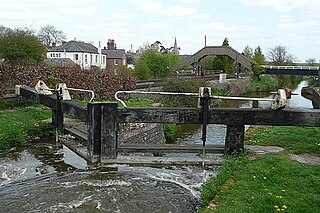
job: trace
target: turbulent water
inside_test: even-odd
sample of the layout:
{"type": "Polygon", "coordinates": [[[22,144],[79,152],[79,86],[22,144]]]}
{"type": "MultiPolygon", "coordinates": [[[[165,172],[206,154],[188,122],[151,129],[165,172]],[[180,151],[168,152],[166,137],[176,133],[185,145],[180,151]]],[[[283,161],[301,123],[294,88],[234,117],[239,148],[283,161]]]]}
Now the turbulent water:
{"type": "MultiPolygon", "coordinates": [[[[31,212],[124,212],[181,212],[185,213],[194,212],[199,205],[200,186],[207,178],[216,173],[216,167],[206,168],[206,174],[202,168],[189,166],[179,167],[133,167],[125,165],[114,165],[104,168],[88,165],[86,161],[76,155],[66,147],[53,141],[45,141],[41,140],[26,144],[22,147],[0,152],[0,211],[5,213],[14,212],[20,213],[31,212]]],[[[199,125],[188,125],[178,127],[179,136],[176,143],[201,143],[201,129],[199,125]]],[[[208,125],[208,143],[215,144],[223,144],[225,135],[226,127],[222,125],[208,125]]],[[[287,107],[292,108],[298,107],[312,108],[311,102],[300,96],[294,96],[287,107]]],[[[239,102],[240,107],[252,107],[252,102],[239,102]]],[[[307,83],[303,81],[294,92],[299,94],[302,87],[307,83]]],[[[261,102],[259,107],[270,107],[270,103],[261,102]]]]}
{"type": "Polygon", "coordinates": [[[0,193],[1,205],[0,212],[97,212],[195,212],[197,207],[201,183],[211,174],[215,174],[215,167],[208,168],[204,178],[203,168],[194,167],[133,167],[126,165],[114,165],[104,168],[94,167],[73,153],[66,147],[53,141],[35,141],[19,148],[0,153],[0,193]]]}
{"type": "Polygon", "coordinates": [[[111,171],[107,172],[95,171],[87,172],[76,172],[65,174],[43,176],[40,178],[14,183],[8,186],[0,188],[1,204],[2,205],[1,212],[194,212],[197,200],[188,191],[183,188],[171,183],[154,179],[140,174],[135,174],[132,172],[111,171]]]}

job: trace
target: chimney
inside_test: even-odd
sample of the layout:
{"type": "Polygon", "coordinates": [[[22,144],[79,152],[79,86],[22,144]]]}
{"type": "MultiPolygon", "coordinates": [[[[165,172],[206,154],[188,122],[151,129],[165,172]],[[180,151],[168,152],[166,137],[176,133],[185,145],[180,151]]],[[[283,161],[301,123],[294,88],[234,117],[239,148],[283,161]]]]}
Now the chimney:
{"type": "Polygon", "coordinates": [[[107,45],[107,49],[111,50],[115,50],[116,49],[116,45],[115,44],[114,39],[108,39],[107,45]]]}

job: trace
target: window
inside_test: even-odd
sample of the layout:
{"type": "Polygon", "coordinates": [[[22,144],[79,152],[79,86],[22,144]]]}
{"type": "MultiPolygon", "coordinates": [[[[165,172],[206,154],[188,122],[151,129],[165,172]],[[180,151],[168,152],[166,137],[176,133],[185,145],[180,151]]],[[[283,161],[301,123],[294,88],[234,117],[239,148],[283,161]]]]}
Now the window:
{"type": "Polygon", "coordinates": [[[53,57],[55,57],[55,53],[53,53],[53,57]]]}
{"type": "Polygon", "coordinates": [[[51,52],[50,55],[51,59],[53,56],[53,54],[51,52]]]}
{"type": "Polygon", "coordinates": [[[85,54],[85,63],[88,63],[88,57],[87,56],[89,55],[85,54]]]}
{"type": "Polygon", "coordinates": [[[94,63],[93,62],[93,55],[90,55],[90,64],[94,63]]]}
{"type": "Polygon", "coordinates": [[[98,63],[98,55],[96,55],[95,58],[95,62],[98,63]]]}
{"type": "Polygon", "coordinates": [[[79,61],[78,54],[74,54],[74,58],[77,62],[78,59],[79,61]]]}
{"type": "Polygon", "coordinates": [[[118,65],[118,62],[116,58],[114,61],[114,65],[118,65]]]}
{"type": "Polygon", "coordinates": [[[102,60],[103,58],[103,65],[105,62],[105,56],[103,56],[102,60]]]}

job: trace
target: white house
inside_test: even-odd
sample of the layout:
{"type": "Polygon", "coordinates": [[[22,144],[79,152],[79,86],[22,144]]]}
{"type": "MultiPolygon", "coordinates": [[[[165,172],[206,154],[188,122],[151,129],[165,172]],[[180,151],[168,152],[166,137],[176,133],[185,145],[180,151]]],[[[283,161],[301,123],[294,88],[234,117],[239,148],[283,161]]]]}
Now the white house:
{"type": "Polygon", "coordinates": [[[93,66],[96,66],[102,69],[106,69],[106,55],[102,53],[101,47],[99,41],[99,47],[97,48],[93,45],[92,44],[79,41],[72,40],[64,43],[59,46],[54,46],[48,50],[47,54],[47,58],[50,59],[59,59],[59,58],[63,59],[68,58],[70,59],[84,69],[90,69],[92,65],[93,66]]]}

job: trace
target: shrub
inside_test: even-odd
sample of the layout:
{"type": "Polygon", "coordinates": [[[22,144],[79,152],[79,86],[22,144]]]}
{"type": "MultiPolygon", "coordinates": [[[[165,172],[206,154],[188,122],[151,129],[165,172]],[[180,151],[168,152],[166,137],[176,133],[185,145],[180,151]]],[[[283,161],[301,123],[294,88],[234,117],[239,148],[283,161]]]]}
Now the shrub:
{"type": "MultiPolygon", "coordinates": [[[[208,83],[200,80],[190,80],[174,79],[172,80],[168,80],[163,86],[163,91],[173,92],[186,93],[198,93],[200,87],[205,87],[209,84],[208,83]]],[[[193,96],[174,95],[172,96],[166,96],[162,98],[161,102],[165,104],[166,106],[181,107],[196,107],[197,105],[198,98],[193,96]]]]}
{"type": "MultiPolygon", "coordinates": [[[[45,64],[37,64],[25,66],[13,66],[2,63],[0,66],[0,96],[4,95],[14,88],[14,85],[25,85],[33,87],[33,83],[35,79],[40,79],[52,87],[57,82],[62,83],[66,83],[67,87],[93,90],[97,98],[102,99],[107,99],[112,97],[117,90],[123,89],[130,90],[135,86],[135,79],[124,72],[117,76],[109,74],[108,72],[101,70],[84,70],[78,67],[61,68],[57,67],[52,67],[45,64]]],[[[70,92],[73,98],[81,98],[88,97],[88,93],[78,92],[70,92]]]]}
{"type": "Polygon", "coordinates": [[[164,128],[164,132],[167,143],[173,143],[175,141],[176,137],[176,133],[177,129],[176,124],[164,124],[163,127],[164,128]]]}

